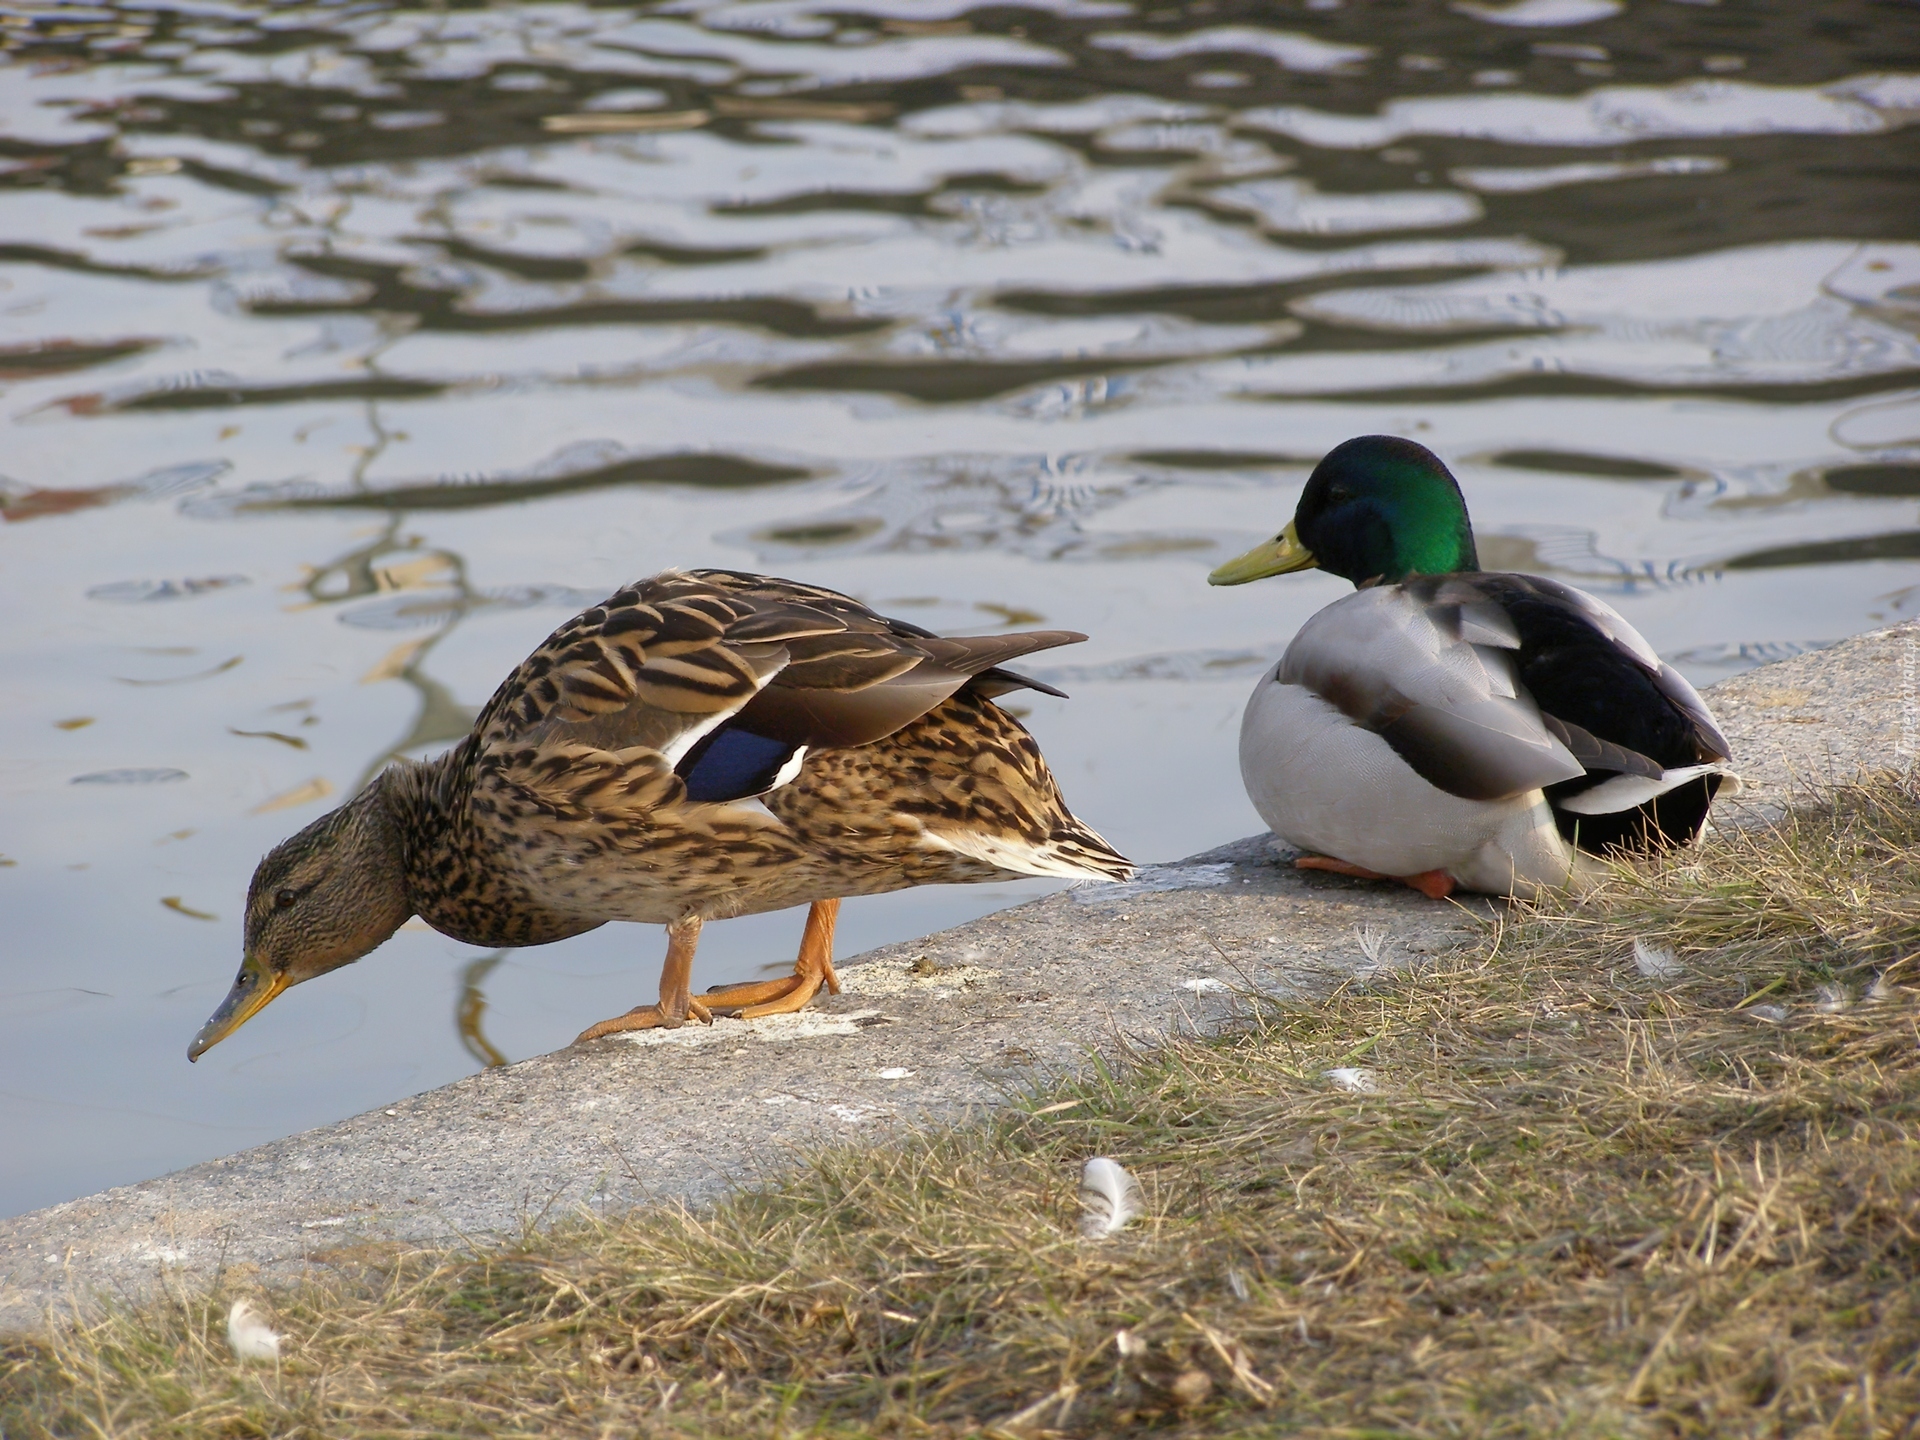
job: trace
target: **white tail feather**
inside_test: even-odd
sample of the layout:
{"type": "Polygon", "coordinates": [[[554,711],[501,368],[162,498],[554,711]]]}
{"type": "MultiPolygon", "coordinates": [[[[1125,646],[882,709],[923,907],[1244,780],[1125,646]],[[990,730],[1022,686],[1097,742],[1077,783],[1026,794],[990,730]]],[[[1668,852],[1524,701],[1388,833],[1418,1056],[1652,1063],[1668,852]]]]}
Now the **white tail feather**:
{"type": "Polygon", "coordinates": [[[1144,1197],[1137,1179],[1121,1165],[1109,1158],[1097,1157],[1086,1161],[1081,1181],[1080,1200],[1085,1210],[1080,1229],[1083,1238],[1098,1239],[1114,1235],[1139,1215],[1144,1207],[1144,1197]]]}
{"type": "Polygon", "coordinates": [[[1659,778],[1621,774],[1557,803],[1559,808],[1576,814],[1595,815],[1616,813],[1635,808],[1703,775],[1716,774],[1722,777],[1719,797],[1738,793],[1741,781],[1726,766],[1724,761],[1665,770],[1659,778]]]}
{"type": "Polygon", "coordinates": [[[922,843],[958,853],[1012,874],[1079,879],[1112,880],[1112,869],[1075,856],[1067,849],[1049,842],[1037,845],[1016,836],[1001,836],[961,830],[937,830],[929,828],[923,832],[922,843]]]}

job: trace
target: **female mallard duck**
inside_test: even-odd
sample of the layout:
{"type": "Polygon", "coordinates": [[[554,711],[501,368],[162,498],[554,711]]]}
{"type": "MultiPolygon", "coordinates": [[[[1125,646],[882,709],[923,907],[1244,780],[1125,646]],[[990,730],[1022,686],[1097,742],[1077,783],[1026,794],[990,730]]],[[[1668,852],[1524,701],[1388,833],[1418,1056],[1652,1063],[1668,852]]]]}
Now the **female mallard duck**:
{"type": "Polygon", "coordinates": [[[1276,834],[1310,852],[1295,865],[1368,878],[1397,878],[1439,899],[1455,888],[1528,897],[1542,888],[1585,884],[1598,869],[1591,856],[1615,847],[1644,851],[1695,838],[1717,791],[1737,789],[1727,743],[1698,695],[1615,610],[1579,590],[1533,575],[1480,572],[1463,494],[1442,461],[1419,444],[1371,435],[1340,444],[1312,472],[1291,522],[1279,536],[1213,571],[1210,583],[1229,585],[1318,566],[1360,587],[1312,616],[1256,688],[1243,717],[1239,755],[1248,796],[1276,834]]]}
{"type": "Polygon", "coordinates": [[[257,867],[247,901],[244,963],[229,995],[189,1047],[194,1060],[289,987],[364,957],[415,914],[449,937],[483,946],[527,946],[563,939],[615,920],[666,924],[670,940],[657,1003],[590,1027],[581,1039],[727,1013],[749,1017],[800,1010],[823,984],[836,991],[831,939],[840,898],[924,884],[987,881],[1030,875],[1126,879],[1131,864],[1069,812],[1033,738],[992,699],[1018,687],[1060,693],[998,666],[1033,651],[1085,639],[1066,630],[944,639],[824,589],[736,571],[671,571],[626,587],[556,630],[500,687],[463,741],[435,760],[390,766],[355,798],[276,847],[257,867]],[[703,921],[782,908],[812,902],[793,976],[689,995],[689,971],[703,921]]]}

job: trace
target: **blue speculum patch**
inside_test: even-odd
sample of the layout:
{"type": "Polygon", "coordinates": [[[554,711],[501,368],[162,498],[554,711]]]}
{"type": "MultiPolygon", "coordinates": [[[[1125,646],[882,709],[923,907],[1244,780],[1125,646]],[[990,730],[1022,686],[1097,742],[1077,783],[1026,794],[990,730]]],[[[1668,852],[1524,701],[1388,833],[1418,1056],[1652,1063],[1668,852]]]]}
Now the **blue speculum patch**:
{"type": "Polygon", "coordinates": [[[697,802],[714,803],[756,796],[772,788],[779,772],[799,747],[791,742],[769,738],[735,726],[723,727],[692,751],[678,769],[687,786],[687,799],[697,802]]]}

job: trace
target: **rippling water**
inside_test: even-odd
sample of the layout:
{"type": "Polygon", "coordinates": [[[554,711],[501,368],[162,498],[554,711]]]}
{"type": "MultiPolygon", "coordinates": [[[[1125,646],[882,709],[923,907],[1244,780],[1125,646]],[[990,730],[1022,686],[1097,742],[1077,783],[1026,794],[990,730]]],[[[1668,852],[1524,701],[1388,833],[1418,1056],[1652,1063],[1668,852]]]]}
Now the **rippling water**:
{"type": "MultiPolygon", "coordinates": [[[[557,622],[626,579],[675,563],[757,567],[843,588],[909,620],[958,633],[1047,624],[1093,634],[1042,672],[1075,698],[1027,702],[1074,807],[1136,858],[1165,860],[1258,828],[1234,769],[1236,723],[1248,684],[1302,619],[1345,587],[1326,577],[1210,592],[1206,568],[1279,526],[1314,458],[1353,433],[1400,431],[1441,450],[1466,486],[1488,563],[1550,572],[1605,595],[1699,682],[1920,611],[1920,24],[1910,3],[1632,0],[1128,4],[1113,0],[792,0],[474,7],[159,1],[1,7],[0,130],[0,675],[0,1212],[163,1171],[563,1043],[583,1024],[648,997],[662,942],[636,926],[497,957],[412,927],[367,961],[289,996],[190,1071],[183,1048],[231,979],[246,881],[257,855],[399,754],[427,754],[461,734],[502,673],[557,622]]],[[[923,932],[1033,893],[1006,885],[850,902],[845,950],[923,932]]],[[[799,926],[791,914],[711,927],[696,984],[788,964],[799,926]]]]}

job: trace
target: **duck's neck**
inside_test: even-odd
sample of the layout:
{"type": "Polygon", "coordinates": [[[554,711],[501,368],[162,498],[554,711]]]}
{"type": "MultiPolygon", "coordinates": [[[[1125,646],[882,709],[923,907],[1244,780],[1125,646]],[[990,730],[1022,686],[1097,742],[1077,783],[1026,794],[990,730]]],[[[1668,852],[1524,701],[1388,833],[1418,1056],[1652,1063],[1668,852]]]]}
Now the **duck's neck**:
{"type": "Polygon", "coordinates": [[[373,779],[365,792],[381,812],[394,836],[409,898],[423,915],[422,901],[430,901],[434,893],[432,856],[441,850],[454,829],[465,798],[448,783],[457,775],[455,759],[467,741],[442,755],[422,763],[399,758],[373,779]]]}
{"type": "Polygon", "coordinates": [[[372,786],[397,838],[411,911],[442,933],[466,943],[489,946],[517,946],[545,943],[595,927],[548,912],[507,863],[490,828],[477,823],[471,809],[474,739],[470,736],[428,762],[398,761],[378,775],[372,786]]]}

